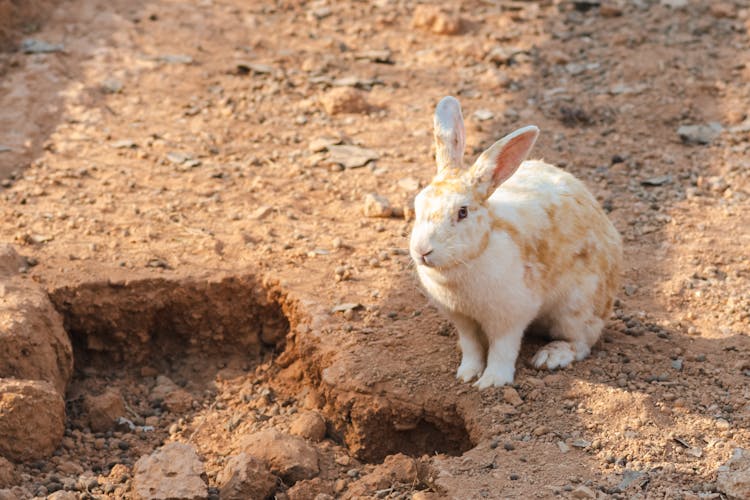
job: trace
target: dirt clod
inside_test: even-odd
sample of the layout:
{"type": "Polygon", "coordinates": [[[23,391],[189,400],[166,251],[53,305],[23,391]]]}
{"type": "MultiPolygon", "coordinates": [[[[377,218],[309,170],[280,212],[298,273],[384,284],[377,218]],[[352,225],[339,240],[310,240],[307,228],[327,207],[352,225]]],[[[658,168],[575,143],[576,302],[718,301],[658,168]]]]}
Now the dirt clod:
{"type": "Polygon", "coordinates": [[[343,113],[363,113],[368,111],[371,107],[368,102],[364,92],[351,87],[338,87],[332,89],[321,97],[321,102],[326,112],[330,115],[335,115],[343,113]]]}
{"type": "Polygon", "coordinates": [[[117,419],[125,415],[125,404],[122,395],[118,389],[114,388],[108,388],[105,392],[99,395],[86,395],[84,399],[84,405],[86,413],[88,414],[91,430],[95,432],[103,432],[109,430],[114,426],[117,419]]]}
{"type": "Polygon", "coordinates": [[[192,405],[193,397],[190,393],[180,387],[169,378],[160,374],[156,379],[156,383],[149,396],[150,400],[155,403],[159,402],[169,411],[175,413],[182,413],[189,409],[192,405]]]}
{"type": "Polygon", "coordinates": [[[0,244],[0,275],[4,277],[9,277],[18,274],[19,270],[26,265],[25,259],[19,255],[13,246],[4,242],[3,244],[0,244]]]}
{"type": "Polygon", "coordinates": [[[232,500],[241,500],[253,498],[262,499],[268,498],[276,489],[278,478],[272,474],[262,462],[244,453],[229,458],[224,468],[219,473],[216,480],[221,499],[232,500]]]}
{"type": "Polygon", "coordinates": [[[290,427],[290,432],[295,435],[300,436],[315,442],[321,441],[325,437],[326,429],[325,420],[316,412],[302,412],[295,418],[290,427]]]}
{"type": "Polygon", "coordinates": [[[348,491],[353,498],[357,498],[358,496],[371,495],[380,490],[388,488],[396,483],[415,484],[418,480],[418,470],[416,460],[402,454],[396,454],[386,457],[383,463],[377,466],[369,473],[365,475],[352,484],[348,491]]]}
{"type": "Polygon", "coordinates": [[[57,447],[62,437],[65,426],[65,412],[63,399],[56,389],[49,382],[26,380],[0,379],[0,450],[0,454],[13,460],[24,461],[46,457],[57,447]]]}
{"type": "Polygon", "coordinates": [[[393,210],[387,198],[375,193],[368,193],[364,199],[364,214],[366,217],[377,218],[387,218],[391,216],[393,212],[393,210]]]}
{"type": "MultiPolygon", "coordinates": [[[[0,287],[0,322],[3,326],[3,331],[0,335],[0,377],[11,377],[20,379],[43,380],[50,383],[61,395],[65,391],[72,375],[73,361],[71,344],[58,313],[53,307],[47,295],[37,285],[18,275],[4,280],[0,287]]],[[[1,260],[4,270],[10,271],[18,265],[18,257],[11,253],[1,260]]]]}
{"type": "Polygon", "coordinates": [[[6,459],[0,456],[0,488],[4,488],[12,486],[16,483],[16,472],[13,464],[6,459]]]}
{"type": "Polygon", "coordinates": [[[517,406],[523,403],[522,399],[515,388],[511,387],[503,387],[503,398],[505,402],[514,406],[517,406]]]}
{"type": "Polygon", "coordinates": [[[141,457],[134,466],[133,485],[134,498],[138,500],[165,500],[178,498],[188,500],[200,500],[208,498],[208,488],[203,477],[205,473],[204,466],[192,445],[181,443],[168,443],[150,455],[141,457]]]}
{"type": "Polygon", "coordinates": [[[459,33],[461,28],[461,20],[456,13],[450,12],[438,6],[428,5],[421,4],[417,6],[414,11],[411,23],[412,27],[429,31],[436,34],[445,35],[454,35],[459,33]]]}
{"type": "Polygon", "coordinates": [[[324,481],[319,478],[312,478],[314,479],[300,481],[294,484],[286,493],[288,496],[289,500],[305,500],[309,499],[320,500],[324,500],[328,498],[334,498],[330,495],[334,493],[333,488],[330,482],[324,481]]]}
{"type": "Polygon", "coordinates": [[[318,474],[319,468],[317,451],[302,438],[285,434],[273,429],[269,429],[247,436],[240,444],[240,449],[251,456],[267,463],[271,471],[291,483],[311,478],[318,474]]]}

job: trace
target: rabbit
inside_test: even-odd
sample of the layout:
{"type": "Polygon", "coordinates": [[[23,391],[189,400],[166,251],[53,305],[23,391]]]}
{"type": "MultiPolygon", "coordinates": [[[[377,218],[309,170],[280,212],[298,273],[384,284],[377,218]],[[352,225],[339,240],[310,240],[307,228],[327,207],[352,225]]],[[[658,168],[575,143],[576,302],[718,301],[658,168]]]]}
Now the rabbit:
{"type": "Polygon", "coordinates": [[[481,154],[470,168],[464,168],[465,131],[460,103],[449,95],[436,106],[434,118],[437,175],[415,198],[415,220],[410,239],[410,251],[419,279],[430,298],[457,328],[462,359],[455,376],[464,383],[479,377],[475,384],[480,390],[513,382],[522,336],[530,325],[544,327],[552,341],[538,350],[530,362],[534,367],[554,370],[584,359],[600,336],[611,311],[618,284],[622,257],[622,238],[590,192],[575,176],[543,161],[525,159],[540,134],[537,126],[525,126],[502,138],[481,154]]]}

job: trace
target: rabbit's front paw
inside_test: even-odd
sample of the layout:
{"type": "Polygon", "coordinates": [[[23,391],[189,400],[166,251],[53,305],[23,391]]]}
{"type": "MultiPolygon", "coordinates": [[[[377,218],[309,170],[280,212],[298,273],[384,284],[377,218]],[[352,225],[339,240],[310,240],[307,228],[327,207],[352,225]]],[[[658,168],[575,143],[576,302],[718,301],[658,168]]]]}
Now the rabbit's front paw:
{"type": "Polygon", "coordinates": [[[456,374],[457,379],[463,382],[468,382],[481,375],[484,370],[485,366],[484,362],[480,359],[472,359],[464,355],[456,374]]]}
{"type": "Polygon", "coordinates": [[[541,348],[532,359],[532,363],[535,368],[541,368],[545,367],[550,370],[567,367],[577,357],[573,347],[569,342],[563,341],[553,341],[541,348]]]}
{"type": "Polygon", "coordinates": [[[485,370],[482,376],[474,384],[474,386],[481,390],[491,387],[500,387],[512,383],[514,375],[514,368],[512,365],[509,367],[503,367],[492,369],[489,367],[485,370]]]}

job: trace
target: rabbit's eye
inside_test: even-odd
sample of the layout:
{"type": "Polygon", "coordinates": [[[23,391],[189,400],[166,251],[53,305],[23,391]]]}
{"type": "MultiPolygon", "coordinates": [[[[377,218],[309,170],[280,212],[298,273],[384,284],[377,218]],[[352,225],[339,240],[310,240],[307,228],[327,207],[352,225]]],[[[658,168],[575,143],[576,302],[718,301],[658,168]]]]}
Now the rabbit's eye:
{"type": "Polygon", "coordinates": [[[466,206],[463,206],[459,208],[458,215],[458,220],[461,220],[466,218],[468,214],[468,211],[466,206]]]}

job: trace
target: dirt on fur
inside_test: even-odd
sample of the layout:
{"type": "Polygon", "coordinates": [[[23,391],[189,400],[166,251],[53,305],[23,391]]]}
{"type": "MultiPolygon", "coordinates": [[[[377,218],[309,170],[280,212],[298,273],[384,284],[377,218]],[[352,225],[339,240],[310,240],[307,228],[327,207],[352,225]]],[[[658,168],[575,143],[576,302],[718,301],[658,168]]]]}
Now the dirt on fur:
{"type": "Polygon", "coordinates": [[[12,243],[25,260],[18,278],[47,292],[72,343],[75,372],[65,394],[66,422],[62,440],[48,459],[0,463],[0,497],[147,498],[152,478],[178,477],[189,498],[720,498],[729,494],[717,476],[736,448],[750,449],[750,215],[750,36],[750,10],[741,0],[709,3],[695,0],[475,1],[426,5],[410,0],[364,2],[203,0],[0,2],[0,241],[12,243]],[[625,267],[614,313],[591,357],[557,373],[535,370],[527,364],[543,339],[525,339],[513,386],[480,391],[454,379],[459,360],[455,331],[421,293],[407,250],[413,197],[433,176],[432,111],[444,94],[460,98],[467,124],[467,157],[473,157],[506,133],[532,122],[543,131],[532,155],[556,164],[585,181],[624,237],[625,267]]]}

